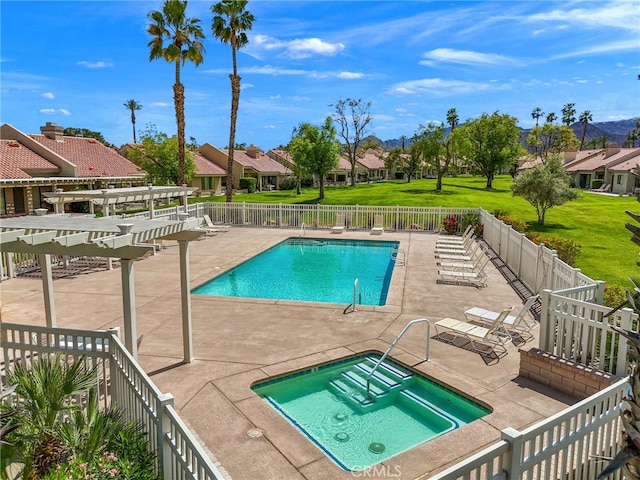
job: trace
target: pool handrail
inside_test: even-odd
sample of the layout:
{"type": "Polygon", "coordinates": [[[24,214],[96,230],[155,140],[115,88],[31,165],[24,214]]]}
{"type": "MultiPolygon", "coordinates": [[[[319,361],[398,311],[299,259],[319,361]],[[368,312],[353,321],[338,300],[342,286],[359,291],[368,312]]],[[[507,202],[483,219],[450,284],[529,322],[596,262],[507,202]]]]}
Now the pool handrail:
{"type": "Polygon", "coordinates": [[[368,374],[367,377],[367,383],[366,394],[370,399],[370,384],[372,376],[382,362],[386,359],[388,355],[410,327],[414,324],[422,322],[425,322],[427,326],[426,349],[426,354],[425,361],[429,361],[429,348],[430,330],[431,326],[430,321],[426,318],[421,318],[409,321],[397,336],[382,356],[368,374]]]}

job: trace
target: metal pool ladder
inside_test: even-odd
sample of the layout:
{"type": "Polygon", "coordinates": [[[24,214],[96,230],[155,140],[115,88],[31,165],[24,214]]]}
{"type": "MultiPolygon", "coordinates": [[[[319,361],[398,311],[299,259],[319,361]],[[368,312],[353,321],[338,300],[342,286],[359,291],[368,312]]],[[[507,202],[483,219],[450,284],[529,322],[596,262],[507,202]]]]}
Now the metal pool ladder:
{"type": "Polygon", "coordinates": [[[427,327],[426,348],[426,356],[425,361],[429,361],[429,351],[430,329],[431,325],[428,319],[424,318],[420,318],[411,321],[405,326],[375,365],[371,370],[367,376],[367,382],[366,393],[367,397],[370,397],[370,385],[371,379],[374,373],[379,366],[386,358],[390,352],[403,336],[410,327],[414,324],[422,322],[425,322],[427,327]]]}
{"type": "Polygon", "coordinates": [[[349,305],[344,309],[343,314],[350,313],[347,311],[351,308],[351,312],[356,312],[356,304],[361,302],[361,292],[359,280],[356,278],[354,282],[353,289],[353,293],[352,304],[349,305]]]}
{"type": "Polygon", "coordinates": [[[390,255],[391,260],[393,260],[398,265],[405,265],[406,263],[406,254],[405,250],[399,248],[395,248],[391,250],[390,255]]]}
{"type": "Polygon", "coordinates": [[[306,224],[303,222],[302,222],[300,227],[299,238],[304,237],[306,233],[306,224]]]}

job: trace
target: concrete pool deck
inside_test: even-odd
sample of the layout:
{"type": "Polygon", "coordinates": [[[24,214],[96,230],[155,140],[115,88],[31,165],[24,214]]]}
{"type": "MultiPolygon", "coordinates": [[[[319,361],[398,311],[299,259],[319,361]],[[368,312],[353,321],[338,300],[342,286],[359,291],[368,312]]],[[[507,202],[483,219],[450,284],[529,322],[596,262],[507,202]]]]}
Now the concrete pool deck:
{"type": "MultiPolygon", "coordinates": [[[[537,337],[523,345],[507,345],[508,354],[490,365],[478,354],[438,340],[430,339],[430,360],[425,362],[426,337],[424,324],[414,325],[394,348],[391,357],[491,406],[494,412],[468,425],[387,460],[375,470],[351,474],[340,469],[313,444],[251,390],[252,383],[364,351],[384,352],[409,320],[425,317],[434,322],[446,316],[464,319],[463,312],[472,305],[498,310],[515,304],[517,310],[523,302],[490,263],[487,287],[481,290],[471,286],[439,285],[434,250],[436,234],[387,232],[374,238],[367,231],[331,235],[330,231],[307,231],[306,237],[356,239],[398,240],[407,254],[406,265],[395,267],[386,306],[358,307],[358,311],[344,315],[345,305],[191,295],[195,362],[182,364],[181,317],[178,246],[168,241],[161,253],[134,263],[138,333],[145,336],[139,351],[139,362],[163,392],[172,393],[180,415],[233,479],[345,479],[362,476],[426,478],[497,441],[505,427],[523,429],[575,403],[574,399],[518,376],[519,360],[518,347],[537,347],[537,337]]],[[[95,329],[123,326],[120,270],[116,269],[61,278],[54,281],[57,322],[59,327],[95,329]]],[[[234,228],[229,231],[190,244],[191,284],[192,288],[288,237],[298,237],[298,230],[234,228]]],[[[19,278],[0,283],[1,321],[44,326],[44,306],[41,280],[33,278],[19,278]]]]}

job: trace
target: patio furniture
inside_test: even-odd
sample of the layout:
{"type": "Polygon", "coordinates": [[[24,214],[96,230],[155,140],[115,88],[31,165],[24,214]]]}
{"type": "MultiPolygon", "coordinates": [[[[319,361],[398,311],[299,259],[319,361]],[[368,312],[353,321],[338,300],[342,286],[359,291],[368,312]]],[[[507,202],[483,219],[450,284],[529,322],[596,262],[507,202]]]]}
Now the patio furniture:
{"type": "MultiPolygon", "coordinates": [[[[535,302],[539,299],[540,295],[536,294],[531,296],[527,299],[519,313],[515,316],[509,315],[505,318],[503,324],[507,330],[518,332],[522,336],[530,339],[534,336],[529,332],[539,324],[532,318],[528,319],[527,314],[535,302]]],[[[474,307],[466,310],[464,313],[467,320],[485,322],[489,323],[495,321],[501,313],[484,309],[480,307],[474,307]]]]}
{"type": "Polygon", "coordinates": [[[341,233],[345,230],[346,226],[346,221],[345,214],[343,213],[340,213],[336,214],[336,220],[335,224],[332,228],[332,233],[341,233]]]}
{"type": "Polygon", "coordinates": [[[374,218],[374,224],[371,230],[371,235],[376,234],[380,235],[384,232],[383,223],[383,219],[382,215],[377,214],[374,218]]]}
{"type": "Polygon", "coordinates": [[[486,353],[486,349],[479,348],[478,344],[489,345],[498,358],[507,354],[506,345],[512,341],[512,337],[506,329],[504,325],[504,321],[513,308],[513,307],[501,311],[497,318],[487,327],[480,326],[467,322],[447,317],[434,323],[438,337],[441,333],[439,328],[444,328],[469,341],[471,349],[479,353],[486,353]]]}

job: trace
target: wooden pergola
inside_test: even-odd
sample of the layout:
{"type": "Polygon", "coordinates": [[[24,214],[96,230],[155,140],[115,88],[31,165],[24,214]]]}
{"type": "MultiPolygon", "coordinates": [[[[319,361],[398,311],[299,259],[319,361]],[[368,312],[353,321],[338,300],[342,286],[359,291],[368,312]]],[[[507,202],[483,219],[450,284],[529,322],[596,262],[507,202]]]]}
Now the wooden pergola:
{"type": "Polygon", "coordinates": [[[121,219],[113,217],[104,218],[58,215],[26,216],[3,219],[0,225],[0,251],[33,254],[37,255],[42,273],[46,326],[56,327],[56,318],[50,255],[61,255],[118,258],[121,264],[122,291],[125,335],[125,344],[133,356],[137,359],[134,275],[134,260],[149,254],[156,247],[151,243],[155,240],[175,240],[179,244],[184,362],[193,361],[190,290],[189,243],[205,235],[206,231],[198,228],[199,222],[197,218],[187,218],[187,214],[178,214],[179,220],[153,220],[121,219]]]}

